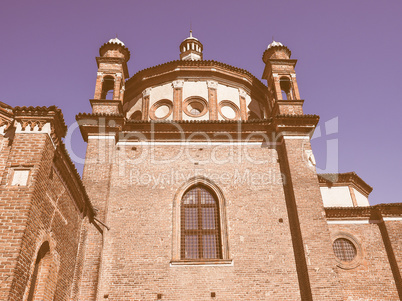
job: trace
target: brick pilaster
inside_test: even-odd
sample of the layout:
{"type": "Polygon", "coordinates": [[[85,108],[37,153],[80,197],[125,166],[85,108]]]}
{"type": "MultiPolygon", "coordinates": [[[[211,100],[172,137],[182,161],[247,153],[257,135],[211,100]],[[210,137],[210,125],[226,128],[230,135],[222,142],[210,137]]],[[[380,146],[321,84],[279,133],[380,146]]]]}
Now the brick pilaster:
{"type": "Polygon", "coordinates": [[[304,152],[311,149],[308,136],[283,136],[279,150],[280,161],[282,173],[284,174],[286,203],[287,203],[295,257],[301,295],[302,300],[323,300],[331,296],[331,300],[343,300],[342,289],[333,268],[333,258],[332,243],[330,237],[330,233],[325,218],[325,214],[315,169],[310,166],[307,161],[304,152]]]}
{"type": "Polygon", "coordinates": [[[174,81],[172,85],[173,85],[173,120],[180,120],[182,119],[182,115],[183,89],[184,81],[182,80],[177,80],[175,81],[174,81]]]}
{"type": "Polygon", "coordinates": [[[142,112],[142,120],[149,120],[149,105],[150,93],[151,89],[149,88],[143,91],[142,112]]]}
{"type": "Polygon", "coordinates": [[[243,89],[239,89],[239,94],[240,110],[241,120],[247,120],[247,114],[246,97],[246,93],[243,89]]]}
{"type": "Polygon", "coordinates": [[[218,83],[214,81],[207,81],[208,91],[208,96],[209,114],[210,120],[218,120],[218,112],[217,95],[217,91],[218,83]]]}

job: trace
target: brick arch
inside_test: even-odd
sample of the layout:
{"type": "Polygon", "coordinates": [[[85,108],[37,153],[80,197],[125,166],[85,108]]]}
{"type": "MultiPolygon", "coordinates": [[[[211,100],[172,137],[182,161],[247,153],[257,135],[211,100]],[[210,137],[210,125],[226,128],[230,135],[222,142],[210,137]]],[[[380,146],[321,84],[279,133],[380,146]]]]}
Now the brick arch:
{"type": "Polygon", "coordinates": [[[172,251],[172,260],[177,262],[181,258],[180,254],[181,232],[181,202],[184,195],[187,191],[193,187],[199,186],[203,186],[205,187],[215,194],[218,203],[219,213],[220,226],[222,250],[222,259],[226,260],[230,259],[228,239],[228,233],[226,211],[226,201],[224,195],[222,191],[217,184],[205,177],[198,176],[190,179],[180,187],[177,191],[173,200],[173,236],[172,251]]]}

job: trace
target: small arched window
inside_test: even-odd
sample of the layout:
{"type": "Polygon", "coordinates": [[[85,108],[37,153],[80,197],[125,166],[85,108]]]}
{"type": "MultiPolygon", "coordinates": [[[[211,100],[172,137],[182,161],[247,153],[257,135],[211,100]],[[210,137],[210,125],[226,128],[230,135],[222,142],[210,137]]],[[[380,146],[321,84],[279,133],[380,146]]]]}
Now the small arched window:
{"type": "Polygon", "coordinates": [[[103,79],[102,91],[101,95],[101,99],[106,99],[111,100],[113,99],[114,87],[114,78],[111,76],[105,76],[103,79]]]}
{"type": "Polygon", "coordinates": [[[221,236],[219,214],[219,205],[216,197],[212,192],[202,185],[198,185],[190,188],[183,196],[181,204],[181,259],[184,260],[222,259],[222,251],[221,236]]]}

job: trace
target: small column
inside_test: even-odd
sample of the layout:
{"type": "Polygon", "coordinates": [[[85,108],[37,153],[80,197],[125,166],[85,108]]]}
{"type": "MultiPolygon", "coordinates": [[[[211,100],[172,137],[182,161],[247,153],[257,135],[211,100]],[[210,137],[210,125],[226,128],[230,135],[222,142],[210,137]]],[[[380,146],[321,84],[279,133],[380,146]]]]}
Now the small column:
{"type": "Polygon", "coordinates": [[[177,81],[173,81],[172,85],[174,90],[173,93],[173,120],[182,120],[182,106],[183,90],[184,80],[175,80],[177,81]]]}
{"type": "Polygon", "coordinates": [[[143,93],[142,108],[142,114],[143,112],[142,119],[145,120],[149,120],[149,100],[150,96],[151,88],[147,88],[141,93],[143,93]]]}
{"type": "Polygon", "coordinates": [[[120,89],[122,78],[122,73],[116,73],[114,84],[113,99],[116,100],[120,100],[120,89]]]}
{"type": "Polygon", "coordinates": [[[103,82],[103,72],[97,72],[96,86],[95,87],[94,99],[101,99],[101,95],[103,82]]]}
{"type": "Polygon", "coordinates": [[[218,114],[217,93],[218,83],[215,81],[207,81],[208,91],[209,114],[210,121],[211,120],[218,120],[218,114]]]}
{"type": "Polygon", "coordinates": [[[125,85],[123,85],[120,91],[120,97],[123,102],[124,97],[125,87],[125,85]]]}
{"type": "Polygon", "coordinates": [[[247,114],[246,97],[247,94],[243,89],[239,88],[239,96],[240,106],[241,120],[247,120],[247,114]]]}
{"type": "Polygon", "coordinates": [[[279,77],[280,76],[276,73],[274,73],[272,74],[275,87],[276,96],[277,100],[283,100],[282,95],[280,84],[279,77]]]}
{"type": "Polygon", "coordinates": [[[291,76],[293,89],[294,97],[295,100],[300,100],[300,96],[298,87],[296,78],[296,74],[294,73],[292,73],[291,76]]]}

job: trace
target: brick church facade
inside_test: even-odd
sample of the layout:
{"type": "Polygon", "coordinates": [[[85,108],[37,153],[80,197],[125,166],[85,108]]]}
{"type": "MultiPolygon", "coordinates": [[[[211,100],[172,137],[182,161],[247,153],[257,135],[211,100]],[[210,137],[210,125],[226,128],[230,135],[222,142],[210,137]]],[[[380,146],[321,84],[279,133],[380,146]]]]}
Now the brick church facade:
{"type": "Polygon", "coordinates": [[[140,71],[130,78],[127,66],[131,53],[119,39],[112,39],[100,48],[94,98],[90,100],[93,113],[79,113],[76,118],[87,149],[82,181],[62,142],[67,130],[61,111],[55,107],[14,107],[0,103],[0,300],[316,300],[400,300],[402,296],[402,204],[395,203],[370,206],[367,200],[372,188],[353,172],[340,174],[317,174],[310,139],[319,119],[317,115],[304,115],[295,72],[296,61],[288,48],[280,43],[272,42],[263,54],[265,84],[247,71],[215,61],[203,60],[203,44],[191,35],[180,44],[180,59],[140,71]]]}

